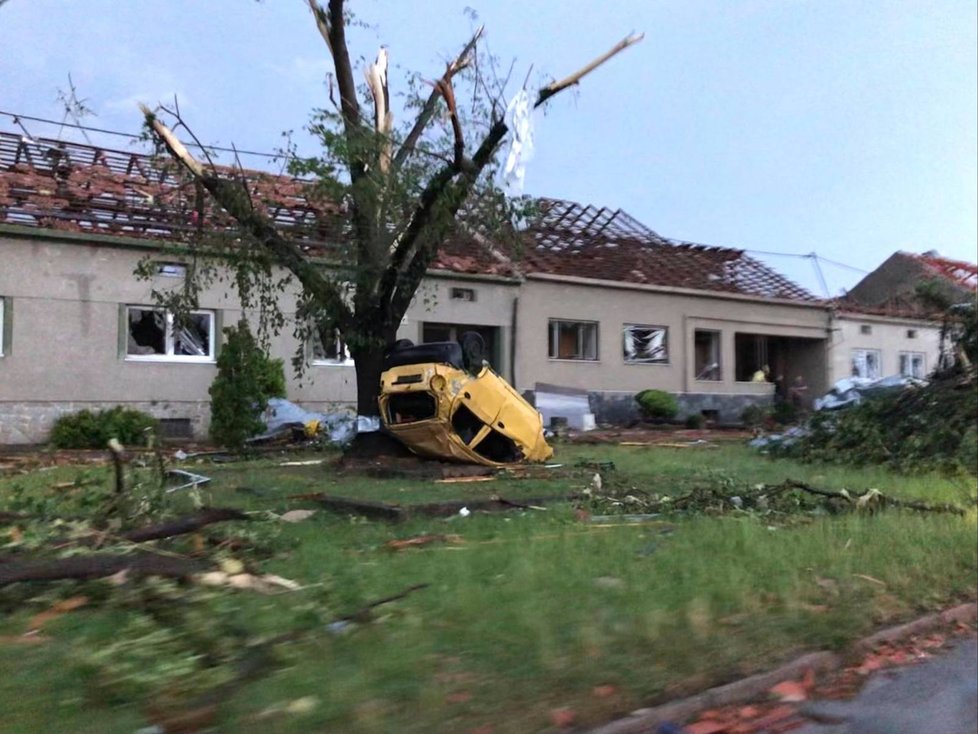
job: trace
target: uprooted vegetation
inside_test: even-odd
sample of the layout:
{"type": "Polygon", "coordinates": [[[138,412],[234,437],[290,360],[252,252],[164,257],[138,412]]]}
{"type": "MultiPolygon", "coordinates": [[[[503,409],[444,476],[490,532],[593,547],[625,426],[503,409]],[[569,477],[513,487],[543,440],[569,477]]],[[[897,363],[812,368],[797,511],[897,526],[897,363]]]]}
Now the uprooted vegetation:
{"type": "Polygon", "coordinates": [[[954,478],[900,477],[883,472],[760,460],[740,446],[672,443],[659,446],[558,446],[561,468],[529,467],[481,476],[338,474],[329,457],[193,464],[185,468],[212,477],[210,484],[167,492],[151,454],[142,468],[129,461],[121,500],[110,468],[64,468],[0,478],[0,579],[47,567],[97,563],[102,577],[23,580],[0,587],[0,703],[13,730],[127,732],[153,723],[167,731],[216,726],[241,731],[466,731],[490,722],[499,733],[545,729],[553,709],[572,708],[582,726],[701,687],[736,672],[759,670],[799,647],[837,645],[878,624],[970,596],[975,583],[973,488],[954,478]],[[366,518],[299,495],[341,495],[404,509],[394,517],[366,518]],[[965,515],[907,511],[912,498],[968,508],[965,515]],[[791,478],[834,496],[822,498],[785,480],[791,478]]]}

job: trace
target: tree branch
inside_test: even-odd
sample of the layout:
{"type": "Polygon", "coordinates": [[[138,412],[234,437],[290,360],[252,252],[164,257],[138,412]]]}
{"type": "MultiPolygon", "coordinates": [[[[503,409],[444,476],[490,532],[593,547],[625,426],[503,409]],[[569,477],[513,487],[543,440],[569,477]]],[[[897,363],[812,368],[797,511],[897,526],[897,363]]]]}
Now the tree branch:
{"type": "MultiPolygon", "coordinates": [[[[360,113],[353,73],[345,36],[345,23],[343,15],[343,0],[330,0],[328,14],[328,44],[334,63],[334,67],[341,100],[341,109],[348,136],[356,132],[360,124],[360,113]]],[[[319,25],[317,13],[317,26],[319,25]]]]}
{"type": "MultiPolygon", "coordinates": [[[[425,129],[435,114],[439,97],[442,96],[440,90],[436,87],[429,96],[418,115],[411,129],[394,157],[394,167],[400,167],[414,151],[417,144],[425,129]]],[[[451,77],[468,66],[469,62],[469,56],[475,48],[484,31],[484,25],[478,28],[472,37],[453,61],[449,63],[443,79],[450,81],[451,77]]]]}
{"type": "MultiPolygon", "coordinates": [[[[379,289],[380,302],[389,304],[390,316],[398,319],[402,316],[436,253],[437,245],[426,247],[423,236],[432,225],[435,212],[444,196],[444,201],[440,215],[453,217],[464,202],[478,177],[491,160],[509,130],[504,119],[497,119],[490,128],[470,162],[462,168],[457,163],[445,167],[433,177],[421,195],[419,203],[402,233],[395,240],[392,248],[390,264],[379,289]],[[459,173],[461,178],[456,183],[455,178],[459,173]]],[[[643,39],[645,34],[631,34],[609,50],[569,76],[540,89],[535,107],[539,107],[556,94],[577,83],[585,76],[625,49],[643,39]]]]}
{"type": "Polygon", "coordinates": [[[307,0],[309,7],[313,14],[319,31],[329,50],[332,56],[332,49],[329,26],[329,19],[326,13],[320,5],[314,0],[307,0]]]}
{"type": "Polygon", "coordinates": [[[390,136],[393,124],[393,116],[390,110],[388,80],[388,53],[386,48],[382,46],[374,63],[365,69],[365,76],[374,100],[375,114],[375,127],[381,147],[378,156],[378,166],[382,174],[386,174],[390,168],[392,153],[392,145],[390,136]]]}
{"type": "Polygon", "coordinates": [[[640,42],[644,37],[644,33],[629,35],[609,50],[580,69],[562,80],[553,82],[539,91],[537,101],[534,106],[537,107],[543,104],[546,100],[568,87],[577,84],[582,78],[617,54],[634,44],[640,42]]]}
{"type": "Polygon", "coordinates": [[[164,144],[174,158],[182,164],[244,230],[259,242],[278,264],[295,275],[305,289],[331,313],[336,315],[337,324],[342,330],[353,322],[353,317],[338,287],[327,278],[317,266],[310,262],[300,248],[280,234],[269,219],[252,207],[247,193],[233,181],[220,177],[214,170],[208,171],[196,160],[170,130],[144,105],[140,104],[140,108],[151,128],[164,144]]]}

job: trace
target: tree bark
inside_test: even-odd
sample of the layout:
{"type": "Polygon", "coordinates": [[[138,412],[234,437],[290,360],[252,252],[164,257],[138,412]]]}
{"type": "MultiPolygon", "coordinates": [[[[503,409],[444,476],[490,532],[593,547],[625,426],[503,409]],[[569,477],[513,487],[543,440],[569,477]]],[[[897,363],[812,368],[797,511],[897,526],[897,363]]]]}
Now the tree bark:
{"type": "Polygon", "coordinates": [[[197,560],[145,554],[124,555],[91,555],[52,559],[19,560],[0,564],[0,587],[18,582],[33,581],[51,581],[65,579],[83,580],[110,576],[124,570],[140,575],[156,575],[168,577],[184,578],[205,570],[208,564],[197,560]]]}

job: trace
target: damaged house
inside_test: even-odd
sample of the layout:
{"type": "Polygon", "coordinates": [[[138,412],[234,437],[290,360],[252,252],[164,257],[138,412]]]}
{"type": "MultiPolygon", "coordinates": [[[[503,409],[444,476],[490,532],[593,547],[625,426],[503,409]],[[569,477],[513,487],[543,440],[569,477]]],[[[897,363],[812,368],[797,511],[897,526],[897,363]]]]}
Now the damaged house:
{"type": "Polygon", "coordinates": [[[951,303],[974,302],[978,291],[978,268],[975,264],[944,258],[931,251],[923,254],[896,252],[875,270],[867,275],[843,297],[832,302],[832,339],[830,344],[829,365],[832,382],[848,377],[876,379],[891,375],[924,378],[935,368],[945,345],[941,344],[939,316],[930,311],[917,296],[917,287],[929,283],[951,303]]]}
{"type": "MultiPolygon", "coordinates": [[[[849,356],[851,343],[839,344],[840,307],[820,300],[740,250],[683,243],[664,238],[621,211],[541,199],[537,218],[519,234],[521,246],[511,251],[473,235],[446,241],[401,325],[398,337],[420,342],[455,340],[466,330],[481,333],[492,367],[528,397],[553,385],[586,396],[599,422],[625,420],[635,416],[634,394],[655,387],[677,395],[683,414],[700,413],[724,421],[736,421],[746,405],[774,400],[775,384],[754,381],[755,372],[769,365],[771,377],[802,378],[816,396],[837,378],[839,354],[849,356]]],[[[233,233],[233,222],[152,157],[75,143],[0,134],[0,444],[41,442],[61,413],[126,404],[154,414],[170,436],[205,436],[209,417],[209,395],[224,327],[241,319],[242,306],[220,281],[202,290],[190,322],[178,323],[156,304],[151,292],[181,287],[191,261],[164,248],[202,231],[233,233]],[[139,266],[149,277],[134,277],[139,266]]],[[[289,398],[312,410],[326,411],[355,405],[355,373],[340,333],[328,343],[298,343],[288,324],[270,345],[273,354],[287,361],[298,353],[307,365],[301,381],[287,369],[289,398]]],[[[282,176],[246,170],[249,191],[281,228],[326,268],[331,244],[344,234],[340,209],[306,200],[301,183],[282,176]]],[[[294,319],[295,294],[286,287],[279,306],[288,319],[294,319]]]]}

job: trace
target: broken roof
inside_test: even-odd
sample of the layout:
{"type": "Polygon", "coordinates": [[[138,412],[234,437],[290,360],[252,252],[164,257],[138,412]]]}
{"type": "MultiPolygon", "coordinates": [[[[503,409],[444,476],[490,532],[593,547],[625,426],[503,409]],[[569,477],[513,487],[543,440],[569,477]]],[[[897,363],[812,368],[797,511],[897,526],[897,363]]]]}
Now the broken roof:
{"type": "MultiPolygon", "coordinates": [[[[0,223],[117,237],[123,236],[154,240],[179,240],[201,228],[236,235],[236,226],[229,216],[199,192],[193,181],[171,159],[66,141],[30,138],[23,135],[0,132],[0,223]]],[[[432,269],[481,275],[547,274],[812,302],[817,300],[807,291],[740,250],[687,243],[663,237],[624,212],[552,199],[541,199],[530,225],[520,233],[522,244],[519,254],[506,257],[502,248],[464,228],[441,247],[432,269]]],[[[344,206],[316,193],[308,182],[283,175],[218,166],[219,174],[243,179],[256,206],[310,255],[328,257],[335,244],[350,236],[344,206]]]]}
{"type": "MultiPolygon", "coordinates": [[[[170,159],[66,141],[29,138],[23,135],[0,132],[0,223],[98,235],[172,241],[181,239],[201,228],[236,235],[236,223],[208,197],[199,193],[193,181],[170,159]]],[[[324,196],[318,196],[308,182],[284,175],[216,166],[218,174],[244,180],[253,203],[309,255],[328,257],[336,244],[348,237],[348,223],[343,206],[324,196]]],[[[458,236],[445,243],[431,268],[453,272],[516,276],[514,265],[473,242],[469,237],[458,236]]]]}
{"type": "Polygon", "coordinates": [[[801,287],[739,249],[701,245],[665,238],[621,210],[594,207],[561,200],[543,199],[540,203],[540,214],[524,232],[523,270],[528,273],[541,273],[631,283],[714,291],[761,297],[813,302],[817,299],[801,287]]]}

